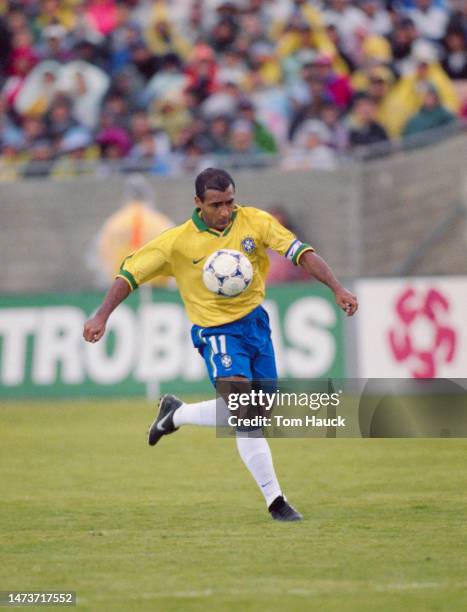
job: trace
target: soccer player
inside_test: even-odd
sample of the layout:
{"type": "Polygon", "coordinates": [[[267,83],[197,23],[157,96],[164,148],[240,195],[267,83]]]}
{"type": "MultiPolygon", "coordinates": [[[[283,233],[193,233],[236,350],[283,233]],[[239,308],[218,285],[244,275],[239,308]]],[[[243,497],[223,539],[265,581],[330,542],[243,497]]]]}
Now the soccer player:
{"type": "MultiPolygon", "coordinates": [[[[174,275],[188,315],[193,324],[192,341],[204,359],[211,382],[218,387],[240,382],[277,379],[277,374],[268,316],[261,304],[265,295],[265,280],[268,269],[267,249],[272,248],[334,291],[336,303],[349,317],[355,313],[358,306],[356,297],[341,285],[326,262],[308,244],[303,243],[265,211],[235,204],[235,182],[225,170],[209,168],[198,174],[195,183],[195,209],[191,218],[184,223],[165,232],[126,258],[101,307],[85,325],[83,334],[86,341],[97,342],[103,337],[109,315],[137,287],[159,275],[174,275]],[[202,279],[202,264],[211,253],[224,248],[241,251],[249,258],[254,270],[252,282],[245,292],[233,298],[219,296],[207,290],[202,279]]],[[[277,480],[269,446],[261,431],[237,431],[236,440],[239,454],[261,490],[272,518],[283,521],[295,521],[303,518],[287,501],[277,480]]],[[[185,424],[208,426],[220,424],[216,400],[187,404],[172,395],[166,395],[160,400],[158,413],[149,431],[149,445],[155,445],[163,435],[171,434],[185,424]]]]}

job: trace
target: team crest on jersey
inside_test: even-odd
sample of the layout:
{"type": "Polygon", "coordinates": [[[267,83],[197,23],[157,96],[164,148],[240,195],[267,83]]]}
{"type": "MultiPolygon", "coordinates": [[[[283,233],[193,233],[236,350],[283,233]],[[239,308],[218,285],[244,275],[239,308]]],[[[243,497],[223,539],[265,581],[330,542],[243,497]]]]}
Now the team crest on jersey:
{"type": "Polygon", "coordinates": [[[221,358],[221,362],[223,367],[227,369],[231,367],[232,365],[232,360],[231,356],[227,354],[223,354],[221,358]]]}
{"type": "Polygon", "coordinates": [[[256,245],[254,240],[251,236],[247,236],[242,240],[241,245],[245,253],[249,254],[253,252],[256,248],[256,245]]]}

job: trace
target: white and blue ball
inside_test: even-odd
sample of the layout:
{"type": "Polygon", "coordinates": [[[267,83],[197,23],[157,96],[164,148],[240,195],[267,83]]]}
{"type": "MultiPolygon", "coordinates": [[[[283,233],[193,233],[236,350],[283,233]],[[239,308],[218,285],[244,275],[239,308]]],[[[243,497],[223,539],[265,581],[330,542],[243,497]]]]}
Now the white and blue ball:
{"type": "Polygon", "coordinates": [[[253,277],[253,268],[248,258],[239,251],[230,249],[221,249],[210,255],[203,268],[203,280],[205,285],[208,290],[220,296],[231,297],[237,296],[247,289],[251,282],[253,277]]]}

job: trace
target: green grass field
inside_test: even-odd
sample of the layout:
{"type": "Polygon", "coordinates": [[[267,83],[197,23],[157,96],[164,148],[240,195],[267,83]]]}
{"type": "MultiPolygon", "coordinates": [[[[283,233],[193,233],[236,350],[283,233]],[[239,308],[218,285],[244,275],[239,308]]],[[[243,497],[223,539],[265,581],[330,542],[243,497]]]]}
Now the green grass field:
{"type": "Polygon", "coordinates": [[[153,409],[144,401],[56,402],[8,402],[0,406],[0,590],[76,590],[79,609],[88,610],[325,610],[346,611],[467,610],[466,441],[450,439],[363,440],[281,439],[271,441],[277,472],[291,502],[307,517],[301,524],[279,524],[270,520],[256,486],[238,457],[233,439],[217,439],[212,429],[184,428],[152,449],[146,443],[146,426],[152,419],[153,409]]]}

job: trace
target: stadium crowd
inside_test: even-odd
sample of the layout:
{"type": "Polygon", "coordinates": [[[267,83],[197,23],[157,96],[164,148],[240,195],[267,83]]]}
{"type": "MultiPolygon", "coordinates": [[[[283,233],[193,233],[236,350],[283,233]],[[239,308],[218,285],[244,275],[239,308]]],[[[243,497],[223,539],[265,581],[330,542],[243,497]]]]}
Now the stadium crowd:
{"type": "Polygon", "coordinates": [[[0,0],[0,178],[49,176],[66,177],[82,172],[144,169],[157,175],[175,175],[221,159],[233,168],[280,164],[285,168],[335,168],[339,156],[445,125],[457,126],[460,119],[467,117],[467,0],[239,0],[234,2],[221,0],[0,0]]]}

